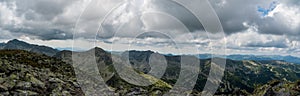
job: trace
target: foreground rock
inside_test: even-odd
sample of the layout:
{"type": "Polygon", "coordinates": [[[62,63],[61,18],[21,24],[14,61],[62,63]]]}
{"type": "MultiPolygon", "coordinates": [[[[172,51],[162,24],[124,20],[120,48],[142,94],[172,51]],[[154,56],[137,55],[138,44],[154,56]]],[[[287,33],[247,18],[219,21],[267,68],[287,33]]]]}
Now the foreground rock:
{"type": "Polygon", "coordinates": [[[13,50],[1,50],[0,53],[0,95],[9,96],[13,95],[14,96],[26,96],[24,95],[32,96],[49,95],[60,96],[65,95],[63,96],[75,95],[80,96],[84,94],[76,83],[76,78],[72,66],[54,58],[49,57],[45,55],[41,55],[25,51],[13,50]]]}

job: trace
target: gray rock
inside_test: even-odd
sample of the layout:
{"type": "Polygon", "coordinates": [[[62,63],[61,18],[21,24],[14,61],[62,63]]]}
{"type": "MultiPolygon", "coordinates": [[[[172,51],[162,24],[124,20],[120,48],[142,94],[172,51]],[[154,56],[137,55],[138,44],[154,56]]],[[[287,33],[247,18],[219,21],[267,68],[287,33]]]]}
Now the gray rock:
{"type": "Polygon", "coordinates": [[[45,84],[41,81],[30,74],[26,74],[27,81],[30,82],[31,82],[32,85],[35,86],[43,88],[45,88],[45,84]]]}
{"type": "Polygon", "coordinates": [[[40,95],[36,92],[31,91],[27,90],[16,90],[16,91],[15,95],[24,96],[37,96],[40,95]]]}
{"type": "Polygon", "coordinates": [[[16,86],[18,88],[24,89],[28,89],[28,88],[32,87],[30,82],[20,81],[22,82],[18,82],[16,86]]]}
{"type": "Polygon", "coordinates": [[[70,94],[71,93],[67,91],[63,91],[62,94],[64,96],[73,96],[70,94]]]}
{"type": "Polygon", "coordinates": [[[7,76],[4,74],[6,73],[0,73],[0,79],[2,76],[2,78],[7,76]]]}
{"type": "Polygon", "coordinates": [[[5,92],[0,92],[0,95],[3,96],[9,96],[11,94],[7,91],[5,92]]]}
{"type": "Polygon", "coordinates": [[[8,88],[9,89],[13,88],[16,84],[16,81],[14,80],[8,80],[4,82],[3,85],[4,86],[8,88]]]}
{"type": "Polygon", "coordinates": [[[0,85],[0,90],[1,92],[8,91],[8,88],[6,86],[0,85]]]}
{"type": "Polygon", "coordinates": [[[163,93],[159,90],[155,90],[157,91],[152,92],[152,95],[157,95],[155,96],[159,95],[163,95],[163,93]]]}
{"type": "Polygon", "coordinates": [[[49,82],[54,83],[62,83],[65,82],[57,78],[51,78],[50,77],[49,82]]]}
{"type": "Polygon", "coordinates": [[[67,81],[75,86],[73,87],[80,88],[80,84],[78,82],[69,80],[67,81]]]}
{"type": "Polygon", "coordinates": [[[0,83],[1,85],[4,81],[5,83],[5,79],[0,77],[0,83]]]}

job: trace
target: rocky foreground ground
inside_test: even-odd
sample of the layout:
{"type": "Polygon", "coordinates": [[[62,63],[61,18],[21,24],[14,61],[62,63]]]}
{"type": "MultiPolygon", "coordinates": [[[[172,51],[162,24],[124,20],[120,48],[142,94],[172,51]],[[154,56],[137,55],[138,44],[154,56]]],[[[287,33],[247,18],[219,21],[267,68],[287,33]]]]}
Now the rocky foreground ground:
{"type": "Polygon", "coordinates": [[[66,96],[75,95],[79,95],[77,96],[84,95],[80,88],[78,83],[76,81],[75,75],[73,70],[71,66],[59,60],[43,55],[36,54],[18,50],[2,50],[0,53],[0,94],[4,96],[22,96],[45,95],[59,96],[63,95],[66,96]]]}

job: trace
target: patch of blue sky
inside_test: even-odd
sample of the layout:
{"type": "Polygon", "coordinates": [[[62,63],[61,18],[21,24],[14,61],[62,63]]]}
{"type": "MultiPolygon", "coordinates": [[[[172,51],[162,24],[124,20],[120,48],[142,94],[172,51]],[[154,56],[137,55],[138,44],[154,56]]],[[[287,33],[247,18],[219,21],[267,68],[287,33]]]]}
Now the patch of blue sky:
{"type": "Polygon", "coordinates": [[[269,6],[268,8],[264,8],[260,6],[258,6],[258,10],[257,11],[262,13],[262,16],[266,16],[267,15],[271,12],[277,7],[278,3],[275,1],[273,1],[269,6]]]}

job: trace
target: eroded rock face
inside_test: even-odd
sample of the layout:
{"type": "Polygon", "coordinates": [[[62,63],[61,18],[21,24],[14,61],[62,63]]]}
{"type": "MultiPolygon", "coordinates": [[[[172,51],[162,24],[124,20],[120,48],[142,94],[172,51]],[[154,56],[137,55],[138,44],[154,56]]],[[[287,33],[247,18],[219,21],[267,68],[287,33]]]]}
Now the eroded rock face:
{"type": "Polygon", "coordinates": [[[65,95],[63,96],[77,95],[79,96],[84,95],[80,88],[78,87],[75,76],[72,66],[54,58],[43,55],[41,55],[24,51],[12,50],[2,50],[0,53],[0,95],[9,96],[13,95],[14,96],[26,96],[24,95],[32,96],[49,95],[60,96],[65,95]]]}

